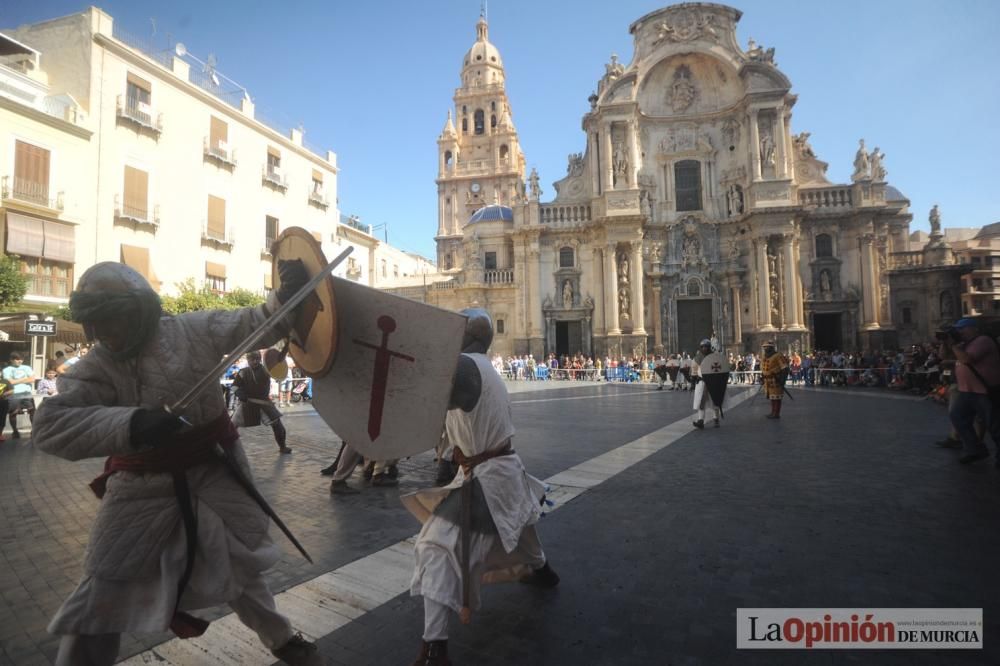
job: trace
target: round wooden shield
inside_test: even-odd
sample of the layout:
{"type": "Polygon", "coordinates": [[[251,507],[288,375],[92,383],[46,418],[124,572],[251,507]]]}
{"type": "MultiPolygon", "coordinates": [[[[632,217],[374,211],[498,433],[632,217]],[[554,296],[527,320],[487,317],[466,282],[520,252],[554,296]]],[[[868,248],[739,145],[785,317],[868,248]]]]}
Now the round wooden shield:
{"type": "MultiPolygon", "coordinates": [[[[329,275],[299,307],[297,318],[291,335],[290,352],[297,365],[307,376],[315,378],[323,377],[328,373],[336,358],[338,335],[338,323],[333,278],[329,275]]],[[[290,227],[283,231],[272,246],[272,280],[274,290],[280,287],[278,264],[279,260],[301,259],[310,277],[316,275],[328,263],[322,251],[320,244],[311,233],[300,227],[290,227]]]]}

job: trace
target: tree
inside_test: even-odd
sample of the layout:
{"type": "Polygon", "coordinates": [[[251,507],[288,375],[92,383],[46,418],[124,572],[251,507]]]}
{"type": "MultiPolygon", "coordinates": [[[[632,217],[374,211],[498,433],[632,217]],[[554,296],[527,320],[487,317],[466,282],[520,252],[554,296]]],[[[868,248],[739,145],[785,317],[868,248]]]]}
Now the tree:
{"type": "Polygon", "coordinates": [[[224,309],[228,310],[257,305],[265,301],[262,297],[246,289],[238,288],[222,296],[217,295],[206,286],[196,287],[192,277],[179,285],[179,294],[175,296],[162,296],[161,300],[164,311],[170,314],[178,314],[186,312],[214,309],[224,309]]]}
{"type": "Polygon", "coordinates": [[[28,280],[25,274],[21,272],[19,256],[13,255],[4,255],[0,260],[0,308],[9,309],[21,302],[27,291],[28,285],[28,280]]]}

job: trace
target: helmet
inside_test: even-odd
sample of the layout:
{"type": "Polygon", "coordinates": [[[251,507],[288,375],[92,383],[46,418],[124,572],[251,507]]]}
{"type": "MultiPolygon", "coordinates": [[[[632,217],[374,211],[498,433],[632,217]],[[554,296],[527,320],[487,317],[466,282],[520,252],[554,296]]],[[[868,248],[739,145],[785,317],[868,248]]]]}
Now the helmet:
{"type": "Polygon", "coordinates": [[[707,347],[711,348],[711,341],[708,339],[702,339],[700,343],[699,344],[700,347],[707,347]]]}
{"type": "Polygon", "coordinates": [[[155,334],[162,311],[159,297],[145,278],[132,268],[118,262],[99,262],[84,272],[70,298],[69,304],[72,320],[82,323],[88,340],[95,340],[95,324],[114,319],[126,319],[129,323],[122,349],[108,350],[114,360],[124,360],[138,355],[144,345],[155,334]]]}
{"type": "Polygon", "coordinates": [[[489,314],[483,308],[466,308],[460,312],[467,317],[467,321],[463,341],[462,352],[485,353],[491,345],[493,337],[493,330],[492,321],[489,314]]]}

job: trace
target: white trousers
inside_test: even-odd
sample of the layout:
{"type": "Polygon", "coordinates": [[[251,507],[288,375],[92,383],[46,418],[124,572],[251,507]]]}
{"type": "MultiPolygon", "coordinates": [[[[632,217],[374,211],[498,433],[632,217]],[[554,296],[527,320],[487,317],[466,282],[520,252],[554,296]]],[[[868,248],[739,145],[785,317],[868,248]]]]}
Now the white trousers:
{"type": "MultiPolygon", "coordinates": [[[[241,596],[229,603],[242,622],[257,633],[265,647],[272,649],[283,646],[292,636],[293,631],[288,619],[277,611],[273,597],[262,576],[258,576],[245,587],[241,596]]],[[[56,666],[112,666],[117,659],[120,643],[120,633],[94,635],[62,635],[56,660],[56,666]]]]}
{"type": "Polygon", "coordinates": [[[424,596],[424,613],[425,619],[424,630],[422,638],[426,642],[441,640],[447,640],[448,636],[448,625],[450,617],[450,609],[446,606],[424,596]]]}

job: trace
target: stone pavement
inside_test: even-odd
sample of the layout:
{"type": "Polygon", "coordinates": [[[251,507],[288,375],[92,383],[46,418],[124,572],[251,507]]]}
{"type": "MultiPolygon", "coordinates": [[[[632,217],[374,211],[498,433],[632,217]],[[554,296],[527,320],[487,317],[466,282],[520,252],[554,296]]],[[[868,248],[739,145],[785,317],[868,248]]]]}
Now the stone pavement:
{"type": "MultiPolygon", "coordinates": [[[[760,398],[732,409],[720,430],[689,431],[690,393],[655,392],[651,387],[552,382],[514,385],[515,446],[532,474],[546,479],[626,445],[669,435],[671,443],[560,506],[539,526],[543,544],[564,582],[551,593],[509,584],[485,589],[484,608],[468,628],[452,623],[451,657],[458,664],[998,663],[997,579],[994,561],[1000,545],[997,526],[1000,476],[988,463],[968,469],[955,464],[953,452],[928,446],[945,428],[943,408],[925,402],[894,399],[863,391],[796,391],[780,422],[765,421],[766,403],[760,398]],[[983,607],[986,624],[984,651],[912,652],[736,652],[733,620],[736,607],[983,607]]],[[[0,664],[50,664],[56,642],[44,632],[45,623],[80,576],[80,558],[97,504],[84,484],[100,469],[100,461],[69,463],[41,454],[24,441],[0,443],[0,664]]],[[[330,498],[318,470],[334,457],[339,442],[306,406],[292,409],[286,418],[296,450],[291,457],[278,457],[268,429],[248,431],[244,438],[262,490],[310,551],[317,563],[311,567],[286,544],[286,556],[267,576],[275,592],[308,582],[398,544],[418,531],[416,522],[399,506],[396,490],[366,487],[360,495],[330,498]]],[[[422,625],[422,603],[400,593],[318,639],[323,655],[333,664],[409,664],[415,654],[422,625]]],[[[428,484],[434,473],[429,453],[402,462],[402,492],[428,484]]],[[[126,658],[170,637],[126,637],[121,654],[126,658]]]]}

